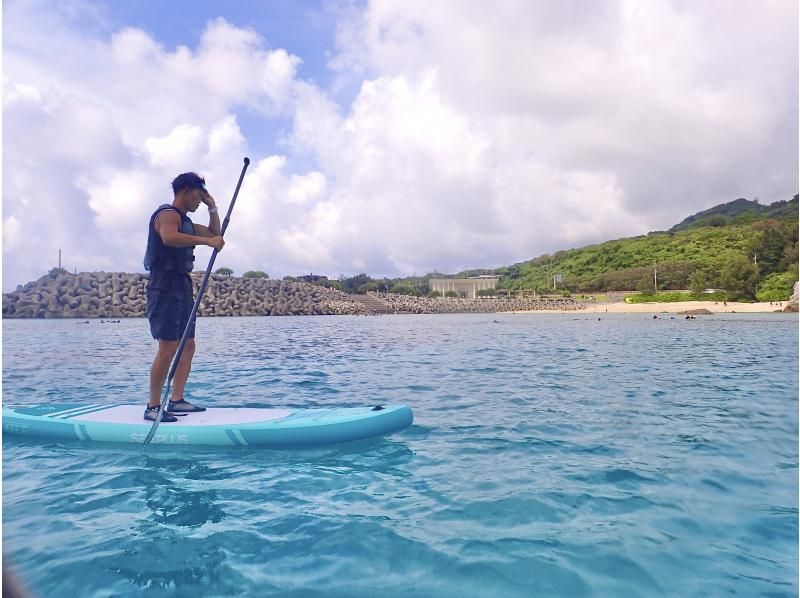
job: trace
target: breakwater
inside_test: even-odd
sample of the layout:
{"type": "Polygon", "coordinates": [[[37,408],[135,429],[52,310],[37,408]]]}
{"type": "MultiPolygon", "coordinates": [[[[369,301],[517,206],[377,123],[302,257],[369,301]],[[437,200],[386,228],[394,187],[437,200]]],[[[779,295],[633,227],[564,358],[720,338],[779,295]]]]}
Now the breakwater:
{"type": "MultiPolygon", "coordinates": [[[[378,313],[487,313],[509,311],[548,310],[568,310],[581,308],[581,304],[570,298],[538,299],[492,297],[475,299],[414,297],[394,294],[370,293],[368,297],[347,294],[337,290],[306,283],[212,275],[199,308],[199,316],[353,315],[364,315],[378,313]]],[[[46,275],[37,280],[20,286],[13,292],[3,294],[2,314],[4,318],[99,318],[144,317],[146,313],[146,289],[148,278],[145,274],[113,272],[84,272],[75,274],[46,275]]],[[[202,279],[202,272],[191,274],[196,295],[202,279]]]]}
{"type": "MultiPolygon", "coordinates": [[[[3,294],[2,314],[4,318],[89,318],[144,317],[146,313],[146,297],[147,275],[115,272],[87,272],[75,274],[62,273],[56,276],[47,275],[35,281],[20,286],[13,292],[3,294]]],[[[200,316],[328,315],[353,315],[370,313],[362,304],[343,292],[309,284],[250,278],[239,278],[211,275],[206,293],[200,303],[199,312],[200,316]]],[[[202,272],[191,275],[196,295],[202,280],[202,272]]]]}
{"type": "Polygon", "coordinates": [[[569,297],[547,298],[483,297],[473,299],[459,298],[431,298],[372,292],[367,294],[388,306],[391,311],[406,313],[426,314],[439,313],[485,313],[527,311],[560,311],[581,309],[584,305],[569,297]]]}

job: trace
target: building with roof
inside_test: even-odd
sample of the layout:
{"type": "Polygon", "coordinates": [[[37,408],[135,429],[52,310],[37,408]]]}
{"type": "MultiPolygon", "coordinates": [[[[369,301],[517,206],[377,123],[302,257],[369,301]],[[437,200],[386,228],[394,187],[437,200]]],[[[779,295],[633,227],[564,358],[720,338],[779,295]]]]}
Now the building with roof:
{"type": "Polygon", "coordinates": [[[495,290],[500,276],[482,275],[480,276],[465,278],[453,278],[429,279],[429,288],[433,291],[438,291],[443,296],[450,291],[457,293],[458,296],[464,298],[477,298],[479,291],[490,289],[495,290]]]}

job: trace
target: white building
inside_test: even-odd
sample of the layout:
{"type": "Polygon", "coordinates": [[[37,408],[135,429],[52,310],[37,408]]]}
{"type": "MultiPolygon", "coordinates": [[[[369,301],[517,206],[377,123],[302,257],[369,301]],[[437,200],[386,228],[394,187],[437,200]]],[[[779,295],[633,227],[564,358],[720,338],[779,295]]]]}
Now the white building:
{"type": "Polygon", "coordinates": [[[437,291],[444,296],[449,290],[457,293],[459,297],[466,298],[477,298],[479,291],[489,289],[495,289],[500,276],[495,276],[483,275],[481,276],[458,279],[429,279],[429,286],[432,291],[437,291]]]}

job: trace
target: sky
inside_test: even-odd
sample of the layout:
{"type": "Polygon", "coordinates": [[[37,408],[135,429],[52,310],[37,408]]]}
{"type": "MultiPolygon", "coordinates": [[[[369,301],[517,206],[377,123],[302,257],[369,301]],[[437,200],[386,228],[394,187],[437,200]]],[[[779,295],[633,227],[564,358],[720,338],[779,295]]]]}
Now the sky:
{"type": "MultiPolygon", "coordinates": [[[[188,170],[203,175],[223,214],[227,210],[245,155],[252,159],[215,266],[267,272],[272,278],[301,274],[403,276],[507,265],[556,251],[669,228],[690,214],[741,197],[767,203],[789,199],[798,192],[798,8],[795,0],[596,0],[442,0],[198,1],[175,0],[3,0],[2,278],[5,293],[59,265],[69,270],[141,272],[149,216],[158,205],[172,202],[171,179],[188,170]]],[[[198,246],[196,265],[204,269],[211,249],[198,246]]],[[[193,219],[208,223],[202,206],[193,219]]]]}

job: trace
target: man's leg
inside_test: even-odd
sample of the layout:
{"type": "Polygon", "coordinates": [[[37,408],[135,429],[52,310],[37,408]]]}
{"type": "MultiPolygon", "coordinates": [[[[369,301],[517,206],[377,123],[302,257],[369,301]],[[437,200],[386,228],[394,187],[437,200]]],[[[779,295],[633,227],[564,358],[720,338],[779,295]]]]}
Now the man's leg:
{"type": "Polygon", "coordinates": [[[185,386],[191,370],[192,361],[195,351],[195,322],[190,320],[194,302],[191,291],[191,282],[187,275],[187,294],[178,309],[179,316],[177,320],[180,325],[181,334],[187,334],[187,340],[176,368],[174,376],[169,408],[170,412],[186,413],[203,412],[205,408],[185,402],[184,397],[185,386]]]}
{"type": "Polygon", "coordinates": [[[184,399],[184,389],[190,373],[193,356],[195,352],[195,339],[189,338],[184,348],[174,376],[171,397],[171,401],[178,401],[184,399]]]}
{"type": "MultiPolygon", "coordinates": [[[[179,345],[179,341],[159,340],[159,344],[157,354],[151,367],[150,378],[150,397],[148,407],[158,407],[161,403],[161,394],[169,372],[170,365],[179,345]]],[[[185,385],[185,377],[183,381],[185,385]]]]}

